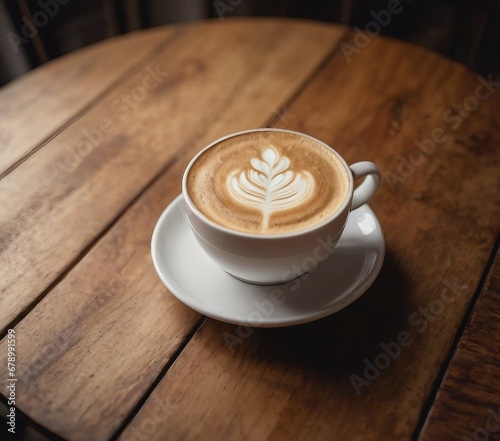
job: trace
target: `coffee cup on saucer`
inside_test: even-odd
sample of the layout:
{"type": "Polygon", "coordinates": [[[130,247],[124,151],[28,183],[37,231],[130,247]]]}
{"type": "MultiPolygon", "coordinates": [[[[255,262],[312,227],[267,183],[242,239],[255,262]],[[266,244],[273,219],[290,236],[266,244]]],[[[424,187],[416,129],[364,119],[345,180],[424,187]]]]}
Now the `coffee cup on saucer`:
{"type": "Polygon", "coordinates": [[[380,173],[375,164],[365,161],[348,166],[340,154],[321,141],[302,133],[281,129],[261,128],[234,133],[214,141],[194,157],[186,168],[182,182],[182,191],[185,201],[188,221],[199,244],[212,260],[234,277],[253,284],[277,284],[289,281],[314,268],[332,254],[345,226],[350,212],[364,204],[374,195],[380,185],[380,173]],[[363,177],[363,182],[354,190],[354,181],[363,177]]]}

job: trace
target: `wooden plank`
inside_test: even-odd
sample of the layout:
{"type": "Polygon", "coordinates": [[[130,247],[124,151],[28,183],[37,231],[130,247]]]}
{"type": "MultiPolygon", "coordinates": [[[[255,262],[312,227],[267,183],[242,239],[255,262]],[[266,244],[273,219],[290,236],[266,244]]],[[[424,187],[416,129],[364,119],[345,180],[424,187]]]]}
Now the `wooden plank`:
{"type": "MultiPolygon", "coordinates": [[[[351,162],[368,159],[378,163],[384,177],[383,185],[371,204],[383,227],[387,248],[386,260],[377,281],[361,299],[337,314],[309,325],[273,330],[250,330],[209,320],[192,339],[121,437],[120,440],[235,439],[354,440],[411,439],[422,409],[452,343],[459,324],[480,279],[498,231],[498,148],[500,130],[495,119],[500,107],[500,91],[479,102],[479,109],[459,119],[448,110],[472,96],[481,81],[470,71],[433,53],[402,43],[375,38],[348,63],[341,50],[287,110],[288,128],[305,131],[333,145],[351,162]],[[433,152],[427,139],[434,135],[439,139],[433,152]],[[423,141],[430,154],[415,153],[423,141]],[[160,404],[169,411],[158,412],[160,404]]],[[[484,86],[478,91],[486,96],[484,86]]]]}
{"type": "MultiPolygon", "coordinates": [[[[152,382],[197,321],[201,316],[168,296],[153,269],[150,254],[150,236],[157,219],[178,188],[182,164],[178,163],[171,171],[159,180],[89,252],[85,257],[40,303],[15,329],[17,352],[17,407],[43,426],[67,439],[78,440],[105,440],[109,438],[152,382]]],[[[0,345],[2,351],[6,350],[5,339],[0,345]]]]}
{"type": "Polygon", "coordinates": [[[479,440],[483,439],[496,440],[500,439],[500,354],[498,349],[500,345],[500,312],[498,306],[500,302],[500,256],[498,253],[478,299],[471,317],[460,340],[420,436],[418,440],[479,440]]]}
{"type": "MultiPolygon", "coordinates": [[[[81,163],[60,185],[72,182],[79,197],[70,195],[55,208],[57,215],[45,211],[34,214],[45,226],[32,225],[30,236],[52,223],[58,239],[45,236],[58,256],[54,259],[38,241],[33,247],[58,267],[74,258],[60,242],[79,252],[82,248],[81,235],[90,240],[135,196],[154,174],[164,170],[160,178],[133,204],[86,255],[15,328],[19,341],[18,377],[18,404],[20,409],[43,426],[68,439],[106,440],[112,435],[147,389],[199,317],[168,294],[155,274],[149,254],[151,233],[161,211],[179,193],[182,173],[190,158],[207,143],[227,132],[265,125],[326,58],[343,34],[343,29],[319,24],[267,20],[259,21],[235,20],[187,27],[184,34],[150,65],[160,64],[170,73],[164,84],[143,100],[139,111],[117,130],[122,142],[115,147],[116,140],[107,140],[92,152],[95,158],[81,163]],[[251,29],[256,38],[246,38],[251,29]],[[85,229],[89,221],[94,226],[85,229]]],[[[42,282],[18,278],[11,291],[20,296],[29,283],[34,294],[42,282]]],[[[38,172],[61,156],[55,154],[30,165],[38,172]]],[[[24,179],[24,165],[6,179],[24,179]]],[[[119,94],[138,83],[133,76],[119,94]]],[[[63,143],[64,132],[52,149],[57,150],[63,143]]],[[[104,98],[102,108],[109,109],[108,98],[104,98]]],[[[40,155],[48,155],[50,149],[42,149],[40,155]]],[[[9,308],[13,298],[3,304],[9,308]]],[[[6,348],[2,340],[0,352],[6,348]]]]}
{"type": "Polygon", "coordinates": [[[140,61],[157,50],[176,32],[176,27],[164,29],[156,29],[136,35],[130,34],[113,38],[61,57],[38,68],[0,89],[0,178],[13,169],[21,161],[35,151],[80,113],[88,109],[98,97],[121,78],[140,61]]]}

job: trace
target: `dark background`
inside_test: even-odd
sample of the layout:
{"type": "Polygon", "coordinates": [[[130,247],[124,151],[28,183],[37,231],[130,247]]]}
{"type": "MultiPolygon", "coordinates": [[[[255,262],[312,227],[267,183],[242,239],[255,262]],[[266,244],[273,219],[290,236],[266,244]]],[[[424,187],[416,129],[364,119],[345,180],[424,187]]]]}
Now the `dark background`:
{"type": "MultiPolygon", "coordinates": [[[[372,14],[388,8],[389,0],[187,0],[0,0],[0,85],[12,80],[26,71],[72,50],[112,36],[135,30],[169,23],[207,18],[224,19],[231,16],[279,16],[298,17],[357,26],[363,29],[367,23],[373,20],[372,14]],[[28,29],[35,23],[35,31],[28,29]]],[[[381,34],[408,41],[427,47],[458,61],[483,74],[500,74],[500,0],[398,0],[404,11],[392,17],[390,24],[382,30],[381,34]]]]}

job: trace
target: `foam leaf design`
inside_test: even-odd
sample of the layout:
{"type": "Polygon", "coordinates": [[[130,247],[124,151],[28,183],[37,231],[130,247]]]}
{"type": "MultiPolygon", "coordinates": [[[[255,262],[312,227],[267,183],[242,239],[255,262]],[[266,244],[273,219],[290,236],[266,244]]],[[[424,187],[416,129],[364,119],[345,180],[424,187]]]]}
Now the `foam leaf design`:
{"type": "Polygon", "coordinates": [[[250,162],[251,169],[235,172],[228,177],[228,186],[229,192],[234,199],[244,205],[260,210],[263,216],[261,226],[263,230],[268,228],[270,216],[274,213],[289,209],[305,201],[311,196],[314,185],[314,180],[311,174],[306,171],[295,172],[289,169],[291,163],[288,157],[280,156],[274,148],[268,146],[262,154],[262,158],[252,158],[250,162]]]}

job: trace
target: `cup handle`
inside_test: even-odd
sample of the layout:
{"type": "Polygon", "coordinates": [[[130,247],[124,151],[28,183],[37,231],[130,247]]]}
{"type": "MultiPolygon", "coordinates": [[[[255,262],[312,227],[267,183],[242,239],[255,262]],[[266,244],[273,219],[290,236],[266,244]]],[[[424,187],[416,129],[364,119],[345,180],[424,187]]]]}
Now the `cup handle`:
{"type": "Polygon", "coordinates": [[[365,177],[362,183],[354,190],[353,194],[351,210],[355,209],[366,203],[377,191],[381,183],[381,173],[374,163],[367,161],[362,161],[349,166],[353,175],[353,179],[356,180],[360,178],[365,177]]]}

